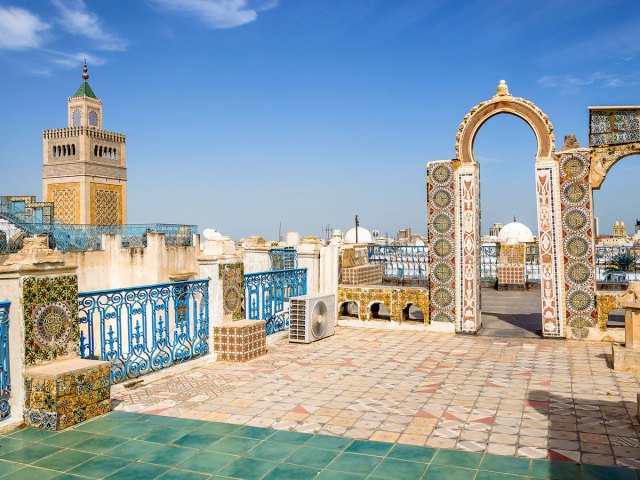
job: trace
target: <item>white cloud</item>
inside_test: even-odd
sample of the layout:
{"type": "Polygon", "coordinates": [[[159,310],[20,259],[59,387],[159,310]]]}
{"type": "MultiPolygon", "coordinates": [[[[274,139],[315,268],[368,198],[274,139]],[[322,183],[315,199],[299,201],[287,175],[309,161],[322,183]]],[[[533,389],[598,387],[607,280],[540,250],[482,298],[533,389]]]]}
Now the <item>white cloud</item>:
{"type": "Polygon", "coordinates": [[[96,47],[102,50],[124,50],[125,46],[125,42],[116,34],[108,31],[103,25],[100,17],[96,14],[88,10],[83,0],[52,0],[52,3],[56,9],[59,16],[58,23],[63,29],[72,34],[85,37],[96,42],[96,47]]]}
{"type": "Polygon", "coordinates": [[[248,0],[151,0],[156,4],[163,9],[197,17],[208,26],[215,29],[232,28],[247,24],[256,20],[259,12],[273,8],[277,5],[277,0],[272,0],[253,2],[251,5],[248,0]]]}
{"type": "Polygon", "coordinates": [[[69,53],[52,50],[44,50],[49,56],[49,61],[54,64],[67,69],[78,68],[86,60],[90,66],[99,66],[107,63],[106,59],[86,52],[69,53]]]}
{"type": "Polygon", "coordinates": [[[38,47],[42,42],[42,34],[51,27],[36,15],[27,10],[16,7],[0,7],[0,49],[21,50],[38,47]]]}
{"type": "Polygon", "coordinates": [[[592,86],[596,88],[612,88],[633,86],[638,84],[638,80],[637,76],[625,75],[607,74],[599,72],[582,77],[570,75],[546,75],[539,78],[538,82],[542,87],[549,88],[556,88],[562,94],[577,94],[584,86],[592,86]]]}

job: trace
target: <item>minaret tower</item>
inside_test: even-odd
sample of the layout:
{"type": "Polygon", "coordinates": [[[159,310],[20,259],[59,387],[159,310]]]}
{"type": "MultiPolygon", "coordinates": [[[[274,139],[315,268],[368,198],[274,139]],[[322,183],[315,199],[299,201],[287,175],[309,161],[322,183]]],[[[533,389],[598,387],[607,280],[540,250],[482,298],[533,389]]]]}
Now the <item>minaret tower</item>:
{"type": "Polygon", "coordinates": [[[85,61],[82,75],[83,81],[74,96],[68,98],[68,128],[48,130],[43,131],[43,198],[54,203],[54,216],[60,221],[70,224],[86,224],[109,225],[126,223],[126,135],[103,130],[102,101],[96,97],[88,82],[88,69],[85,61]]]}

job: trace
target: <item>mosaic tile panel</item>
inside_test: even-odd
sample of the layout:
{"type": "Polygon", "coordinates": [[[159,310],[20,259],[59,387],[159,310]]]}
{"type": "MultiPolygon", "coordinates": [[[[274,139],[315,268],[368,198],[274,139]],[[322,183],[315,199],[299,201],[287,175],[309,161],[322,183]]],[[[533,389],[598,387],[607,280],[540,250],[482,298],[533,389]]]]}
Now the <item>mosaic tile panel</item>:
{"type": "Polygon", "coordinates": [[[347,285],[376,285],[382,283],[385,266],[382,262],[379,264],[368,264],[347,268],[343,268],[341,272],[341,283],[347,285]]]}
{"type": "Polygon", "coordinates": [[[91,223],[97,225],[112,225],[121,224],[123,220],[123,194],[121,185],[100,184],[91,182],[90,187],[90,213],[91,223]]]}
{"type": "Polygon", "coordinates": [[[77,181],[72,183],[52,184],[47,186],[48,192],[48,200],[54,203],[55,218],[65,223],[72,224],[80,223],[80,185],[77,181]]]}
{"type": "Polygon", "coordinates": [[[366,248],[345,248],[342,253],[342,267],[347,268],[359,266],[367,264],[369,262],[368,257],[368,252],[366,248]]]}
{"type": "Polygon", "coordinates": [[[61,361],[62,367],[53,370],[48,366],[32,367],[25,372],[25,405],[24,418],[27,426],[46,430],[62,430],[94,417],[110,412],[110,362],[105,362],[82,360],[61,361]]]}
{"type": "Polygon", "coordinates": [[[77,356],[79,352],[78,303],[78,283],[76,274],[51,277],[25,277],[23,285],[23,310],[25,330],[25,351],[26,365],[34,365],[67,356],[77,356]]]}
{"type": "Polygon", "coordinates": [[[621,307],[620,300],[620,293],[597,293],[595,298],[596,308],[596,320],[600,330],[605,332],[607,329],[608,316],[610,312],[621,307]]]}
{"type": "Polygon", "coordinates": [[[556,161],[549,161],[536,163],[536,187],[539,237],[539,250],[543,327],[543,336],[560,337],[564,336],[564,332],[562,308],[562,297],[563,287],[560,282],[562,269],[559,259],[558,243],[560,237],[558,221],[560,217],[560,208],[558,196],[558,167],[556,161]]]}
{"type": "Polygon", "coordinates": [[[428,162],[427,169],[428,227],[429,245],[429,298],[430,306],[429,316],[432,321],[454,323],[456,318],[455,243],[456,238],[455,231],[455,186],[456,162],[452,161],[428,162]]]}
{"type": "Polygon", "coordinates": [[[384,303],[385,307],[389,310],[391,321],[401,323],[404,321],[403,316],[403,310],[409,305],[413,304],[423,312],[425,325],[429,323],[429,291],[423,287],[407,287],[387,286],[365,287],[344,286],[340,285],[338,288],[338,293],[337,297],[339,310],[341,305],[346,302],[357,302],[360,320],[371,320],[371,305],[375,303],[384,303]]]}
{"type": "Polygon", "coordinates": [[[498,285],[520,285],[524,287],[526,281],[525,270],[524,265],[502,264],[497,265],[498,279],[498,285]]]}
{"type": "Polygon", "coordinates": [[[230,264],[220,264],[219,275],[222,281],[223,293],[223,311],[225,315],[229,315],[234,320],[244,319],[244,266],[242,262],[230,264]]]}
{"type": "Polygon", "coordinates": [[[564,286],[566,294],[566,321],[569,328],[567,335],[574,338],[582,339],[588,337],[589,327],[596,327],[595,294],[596,290],[593,239],[593,231],[592,198],[589,180],[590,161],[588,151],[583,150],[559,155],[559,162],[562,226],[562,239],[564,250],[564,286]]]}
{"type": "Polygon", "coordinates": [[[480,292],[478,283],[480,278],[480,228],[479,187],[479,170],[476,164],[462,166],[458,171],[458,193],[457,198],[458,204],[457,227],[458,233],[457,264],[459,268],[457,275],[457,283],[459,291],[459,307],[457,313],[457,331],[468,332],[476,332],[480,327],[480,292]]]}
{"type": "Polygon", "coordinates": [[[590,146],[616,145],[640,141],[640,122],[639,117],[640,111],[636,109],[630,110],[623,110],[619,109],[611,110],[602,110],[590,109],[590,146]]]}
{"type": "Polygon", "coordinates": [[[244,320],[228,324],[213,327],[213,334],[214,350],[217,354],[218,360],[237,362],[244,362],[266,354],[266,322],[263,320],[244,320]]]}

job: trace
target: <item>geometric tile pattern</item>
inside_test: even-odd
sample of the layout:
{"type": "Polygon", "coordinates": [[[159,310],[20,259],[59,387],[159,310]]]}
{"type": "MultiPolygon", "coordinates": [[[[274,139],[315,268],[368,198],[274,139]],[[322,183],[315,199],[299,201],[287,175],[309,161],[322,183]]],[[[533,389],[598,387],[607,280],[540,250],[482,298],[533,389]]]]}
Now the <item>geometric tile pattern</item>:
{"type": "Polygon", "coordinates": [[[389,312],[390,321],[401,323],[405,321],[404,313],[408,307],[412,305],[419,308],[423,314],[424,325],[429,323],[429,292],[426,288],[422,287],[376,286],[366,287],[362,287],[339,285],[337,297],[338,303],[338,311],[345,302],[356,302],[358,306],[359,319],[364,321],[372,319],[371,305],[375,303],[383,303],[389,312]]]}
{"type": "Polygon", "coordinates": [[[562,267],[560,255],[561,249],[561,229],[558,224],[560,220],[560,200],[558,196],[558,169],[557,160],[537,161],[536,166],[536,186],[538,221],[539,239],[539,254],[541,287],[543,335],[551,337],[561,337],[565,335],[564,331],[562,306],[565,302],[562,297],[563,285],[562,267]]]}
{"type": "Polygon", "coordinates": [[[428,162],[427,168],[428,227],[429,247],[429,273],[430,319],[434,322],[443,322],[454,323],[456,318],[456,294],[455,273],[456,261],[455,234],[456,226],[454,218],[456,193],[455,188],[455,175],[454,160],[448,161],[428,162]]]}
{"type": "Polygon", "coordinates": [[[498,285],[519,285],[524,287],[526,281],[524,265],[516,265],[500,264],[497,266],[498,278],[498,285]]]}
{"type": "Polygon", "coordinates": [[[590,110],[590,129],[589,144],[593,147],[608,145],[616,145],[640,141],[640,112],[637,110],[590,110]]]}
{"type": "Polygon", "coordinates": [[[337,327],[335,336],[307,345],[290,344],[287,339],[277,339],[269,345],[269,354],[245,363],[216,362],[143,385],[134,390],[124,389],[112,393],[119,410],[215,421],[294,432],[333,435],[351,439],[364,439],[513,457],[573,461],[589,464],[628,466],[640,466],[640,429],[636,414],[640,377],[610,370],[606,358],[611,349],[606,343],[560,342],[550,339],[502,339],[418,331],[337,327]]]}
{"type": "Polygon", "coordinates": [[[595,265],[593,249],[593,214],[591,189],[589,181],[590,160],[588,150],[582,150],[559,154],[562,230],[562,240],[564,248],[564,275],[567,336],[576,339],[582,339],[588,336],[590,327],[596,326],[595,297],[596,286],[595,277],[595,265]]]}
{"type": "Polygon", "coordinates": [[[25,277],[23,281],[23,305],[25,336],[25,351],[26,365],[33,365],[52,360],[60,356],[77,355],[79,347],[77,275],[65,275],[52,277],[25,277]]]}
{"type": "Polygon", "coordinates": [[[90,366],[58,373],[36,372],[42,367],[36,367],[25,374],[25,409],[24,416],[25,422],[28,426],[47,430],[62,430],[89,419],[110,412],[110,366],[106,361],[99,365],[92,361],[90,366]]]}
{"type": "Polygon", "coordinates": [[[98,225],[116,225],[122,223],[123,215],[123,189],[122,185],[103,184],[90,182],[90,214],[91,224],[98,225]]]}
{"type": "Polygon", "coordinates": [[[223,295],[223,309],[224,315],[229,315],[233,320],[244,319],[244,290],[243,286],[244,278],[244,267],[243,263],[235,263],[231,264],[220,264],[219,275],[222,281],[223,295]]]}
{"type": "Polygon", "coordinates": [[[611,311],[615,309],[621,308],[620,301],[620,293],[609,293],[601,292],[596,294],[596,321],[601,331],[606,331],[607,329],[608,317],[611,311]]]}
{"type": "Polygon", "coordinates": [[[79,223],[80,205],[80,184],[76,182],[74,183],[54,184],[48,185],[48,199],[54,203],[54,214],[56,218],[64,223],[71,224],[75,224],[79,223]]]}
{"type": "Polygon", "coordinates": [[[257,427],[244,427],[226,423],[119,412],[112,413],[61,433],[23,429],[1,436],[3,479],[75,479],[82,475],[110,480],[153,479],[169,480],[258,479],[268,480],[387,479],[409,480],[426,479],[524,480],[529,479],[636,479],[635,471],[626,468],[576,464],[568,462],[506,457],[499,455],[403,445],[377,441],[352,440],[334,436],[281,431],[257,427]]]}
{"type": "Polygon", "coordinates": [[[213,327],[213,346],[219,360],[237,362],[245,362],[252,359],[266,354],[266,338],[265,321],[261,320],[242,320],[240,321],[213,327]]]}
{"type": "Polygon", "coordinates": [[[382,284],[384,269],[384,264],[380,263],[381,264],[369,264],[345,268],[344,266],[341,271],[341,276],[340,283],[346,285],[375,285],[382,284]]]}

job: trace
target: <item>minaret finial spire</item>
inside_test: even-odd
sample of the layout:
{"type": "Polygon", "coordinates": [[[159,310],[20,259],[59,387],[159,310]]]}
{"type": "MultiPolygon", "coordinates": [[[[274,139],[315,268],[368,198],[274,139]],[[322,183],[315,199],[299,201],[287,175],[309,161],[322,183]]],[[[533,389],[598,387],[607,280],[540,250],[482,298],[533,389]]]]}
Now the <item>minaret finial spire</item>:
{"type": "Polygon", "coordinates": [[[84,60],[84,64],[82,78],[86,81],[88,80],[89,76],[87,72],[88,72],[86,58],[84,60]]]}

